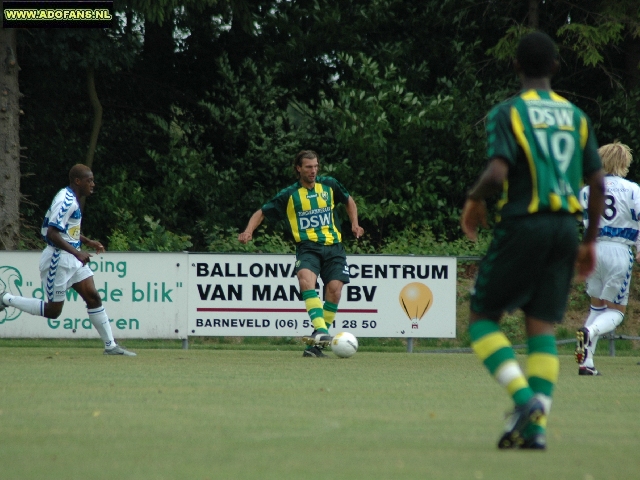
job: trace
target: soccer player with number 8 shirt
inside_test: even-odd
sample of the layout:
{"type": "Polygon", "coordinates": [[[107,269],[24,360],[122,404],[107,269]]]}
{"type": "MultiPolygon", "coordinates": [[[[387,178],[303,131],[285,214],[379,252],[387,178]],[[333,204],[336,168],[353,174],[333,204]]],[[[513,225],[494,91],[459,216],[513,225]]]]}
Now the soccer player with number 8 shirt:
{"type": "MultiPolygon", "coordinates": [[[[577,331],[575,358],[579,365],[578,374],[588,376],[600,375],[594,364],[594,355],[598,339],[615,329],[623,321],[629,297],[629,293],[634,257],[632,247],[636,245],[635,260],[640,262],[640,253],[638,253],[640,204],[640,186],[626,179],[632,157],[631,149],[626,145],[616,141],[603,146],[599,150],[605,173],[605,208],[600,219],[596,245],[597,259],[595,271],[587,278],[587,293],[591,298],[590,312],[583,327],[577,331]]],[[[580,195],[580,200],[583,205],[587,205],[589,194],[589,187],[585,185],[580,195]]],[[[591,219],[584,218],[584,222],[587,226],[591,219]]]]}

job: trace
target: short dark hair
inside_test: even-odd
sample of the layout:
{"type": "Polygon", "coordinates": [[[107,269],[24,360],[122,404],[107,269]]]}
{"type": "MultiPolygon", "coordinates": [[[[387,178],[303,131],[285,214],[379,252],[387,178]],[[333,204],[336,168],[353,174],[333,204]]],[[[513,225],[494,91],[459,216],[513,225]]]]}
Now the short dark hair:
{"type": "Polygon", "coordinates": [[[547,34],[537,31],[526,35],[521,39],[517,47],[516,58],[524,74],[529,77],[538,78],[550,76],[553,72],[554,64],[558,56],[558,51],[555,43],[547,34]]]}
{"type": "Polygon", "coordinates": [[[302,150],[296,155],[293,166],[294,171],[295,175],[299,178],[299,173],[296,167],[302,165],[302,160],[306,158],[306,159],[310,159],[319,158],[316,152],[312,150],[302,150]]]}
{"type": "Polygon", "coordinates": [[[69,177],[70,183],[73,183],[75,179],[83,179],[91,173],[91,169],[87,166],[83,164],[76,164],[70,169],[69,173],[69,177]]]}

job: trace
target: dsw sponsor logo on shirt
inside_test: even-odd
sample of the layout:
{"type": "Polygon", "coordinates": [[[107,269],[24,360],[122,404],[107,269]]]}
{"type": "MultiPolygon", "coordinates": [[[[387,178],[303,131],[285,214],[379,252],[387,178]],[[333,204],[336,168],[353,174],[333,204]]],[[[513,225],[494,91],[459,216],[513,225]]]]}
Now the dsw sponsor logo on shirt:
{"type": "Polygon", "coordinates": [[[325,213],[308,217],[304,217],[299,219],[299,229],[304,230],[311,228],[316,228],[324,226],[327,226],[331,224],[330,217],[330,213],[325,213]]]}

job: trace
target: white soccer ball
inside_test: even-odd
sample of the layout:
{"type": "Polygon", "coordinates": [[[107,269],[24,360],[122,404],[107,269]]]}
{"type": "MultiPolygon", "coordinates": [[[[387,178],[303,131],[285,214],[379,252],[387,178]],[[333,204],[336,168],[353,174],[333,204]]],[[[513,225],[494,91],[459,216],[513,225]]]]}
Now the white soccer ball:
{"type": "Polygon", "coordinates": [[[331,348],[334,354],[342,358],[348,358],[354,355],[358,348],[358,341],[356,337],[352,334],[348,332],[341,332],[336,334],[333,338],[331,342],[331,348]]]}

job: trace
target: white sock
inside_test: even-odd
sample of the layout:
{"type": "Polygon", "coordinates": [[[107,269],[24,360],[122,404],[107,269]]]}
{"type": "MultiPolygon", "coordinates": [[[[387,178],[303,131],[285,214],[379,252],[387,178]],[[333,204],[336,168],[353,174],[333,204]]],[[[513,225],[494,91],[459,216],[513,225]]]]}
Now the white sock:
{"type": "Polygon", "coordinates": [[[606,305],[600,307],[596,307],[592,305],[590,307],[590,312],[586,320],[584,325],[589,331],[589,335],[590,343],[586,347],[587,352],[584,362],[579,365],[594,368],[593,355],[595,351],[598,337],[589,330],[589,326],[593,324],[599,316],[605,313],[607,309],[606,305]]]}
{"type": "Polygon", "coordinates": [[[597,316],[594,320],[587,328],[589,332],[590,343],[586,346],[588,352],[583,366],[594,368],[594,356],[599,338],[603,335],[612,331],[623,322],[624,314],[618,310],[607,308],[604,313],[597,316]]]}
{"type": "Polygon", "coordinates": [[[12,295],[12,294],[6,292],[1,301],[8,307],[13,307],[30,314],[40,316],[44,316],[44,301],[34,298],[30,298],[12,295]]]}
{"type": "Polygon", "coordinates": [[[104,343],[106,349],[110,349],[115,347],[116,343],[113,336],[108,317],[103,306],[91,309],[88,309],[89,318],[99,334],[104,343]]]}
{"type": "Polygon", "coordinates": [[[597,336],[599,337],[614,330],[617,326],[621,324],[625,315],[618,310],[607,308],[605,312],[600,315],[587,327],[589,331],[590,335],[597,336]]]}
{"type": "Polygon", "coordinates": [[[590,332],[590,343],[586,346],[587,354],[584,363],[580,365],[591,368],[594,368],[594,356],[596,349],[597,344],[599,337],[597,336],[591,336],[590,332]]]}
{"type": "Polygon", "coordinates": [[[585,327],[589,327],[595,320],[598,316],[605,312],[607,308],[606,306],[598,307],[591,305],[590,308],[590,312],[588,317],[585,322],[585,327]]]}

